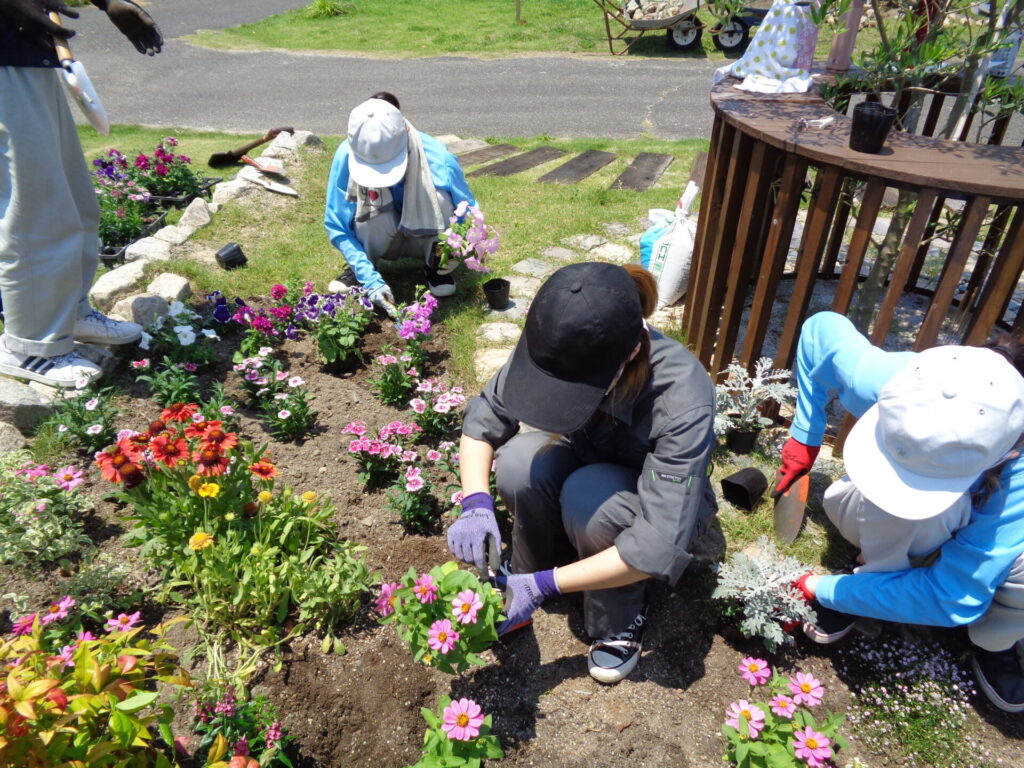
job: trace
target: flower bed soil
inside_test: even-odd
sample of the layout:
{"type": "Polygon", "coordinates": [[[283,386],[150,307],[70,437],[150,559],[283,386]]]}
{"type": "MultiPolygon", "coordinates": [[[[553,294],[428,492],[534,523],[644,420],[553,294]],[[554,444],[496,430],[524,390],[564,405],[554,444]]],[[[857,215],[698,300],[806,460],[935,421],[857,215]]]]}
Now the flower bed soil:
{"type": "MultiPolygon", "coordinates": [[[[266,665],[252,681],[253,691],[265,693],[275,704],[295,740],[296,765],[335,768],[354,766],[406,766],[417,761],[424,727],[418,708],[435,707],[439,694],[472,697],[494,718],[494,729],[508,755],[499,765],[619,768],[623,765],[703,768],[721,765],[725,746],[719,734],[727,705],[750,691],[735,669],[744,655],[764,656],[785,672],[798,668],[816,675],[826,687],[825,706],[843,712],[852,702],[846,685],[835,673],[834,650],[803,642],[775,659],[724,623],[709,596],[715,580],[705,561],[691,567],[675,590],[654,584],[643,658],[634,675],[617,686],[603,686],[588,677],[579,597],[560,597],[539,610],[533,626],[516,633],[485,654],[489,664],[455,679],[414,662],[391,626],[378,626],[369,601],[362,618],[344,637],[345,655],[322,654],[319,637],[302,637],[287,645],[279,672],[266,665]]],[[[288,367],[306,380],[319,416],[313,433],[300,444],[272,442],[251,412],[241,409],[243,435],[268,444],[281,474],[279,482],[299,491],[312,490],[332,496],[341,536],[364,545],[370,569],[393,581],[412,566],[421,571],[450,559],[441,527],[433,536],[406,535],[382,491],[367,493],[357,479],[356,462],[348,456],[341,428],[357,418],[373,427],[408,415],[380,404],[368,387],[368,366],[354,365],[329,373],[316,360],[307,339],[282,345],[288,367]]],[[[137,565],[135,577],[142,584],[154,578],[132,551],[118,542],[126,512],[101,497],[111,489],[91,466],[86,490],[98,501],[87,530],[106,552],[137,565]]],[[[1024,718],[1002,715],[979,699],[976,707],[983,720],[975,736],[1005,765],[1024,765],[1024,718]]],[[[132,379],[125,364],[115,383],[121,388],[119,427],[139,427],[158,413],[144,385],[132,379]]],[[[41,576],[4,572],[4,591],[27,593],[37,605],[60,594],[61,569],[54,568],[41,576]]],[[[228,383],[230,394],[240,396],[228,363],[238,337],[220,341],[223,362],[208,376],[228,383]]],[[[393,330],[374,326],[362,344],[368,358],[396,340],[393,330]]],[[[838,763],[844,766],[857,754],[871,766],[894,765],[888,758],[865,753],[850,728],[851,749],[838,763]]],[[[433,375],[443,376],[446,368],[442,326],[429,344],[433,375]]],[[[195,631],[179,624],[169,636],[183,653],[194,643],[195,631]]],[[[174,733],[189,734],[191,704],[181,703],[174,733]]],[[[143,611],[149,622],[173,616],[152,604],[143,611]]],[[[203,672],[203,658],[192,659],[188,665],[197,676],[203,672]]],[[[940,633],[961,645],[959,634],[940,633]]],[[[437,488],[446,510],[448,494],[437,488]]]]}

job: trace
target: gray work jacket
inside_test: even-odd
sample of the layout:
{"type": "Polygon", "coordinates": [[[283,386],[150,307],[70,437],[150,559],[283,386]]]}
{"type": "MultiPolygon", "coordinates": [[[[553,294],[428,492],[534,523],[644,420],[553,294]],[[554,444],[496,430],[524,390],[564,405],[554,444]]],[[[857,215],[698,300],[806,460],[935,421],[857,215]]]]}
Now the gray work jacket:
{"type": "MultiPolygon", "coordinates": [[[[567,436],[582,463],[611,462],[640,470],[638,485],[640,512],[631,526],[620,533],[614,543],[624,562],[650,576],[675,584],[692,558],[689,549],[695,535],[718,510],[707,469],[715,446],[713,429],[715,394],[712,380],[692,353],[680,344],[651,329],[651,378],[632,403],[602,406],[581,429],[567,436]]],[[[462,433],[498,448],[519,432],[519,422],[503,407],[502,394],[507,364],[488,383],[481,394],[467,402],[462,433]]]]}

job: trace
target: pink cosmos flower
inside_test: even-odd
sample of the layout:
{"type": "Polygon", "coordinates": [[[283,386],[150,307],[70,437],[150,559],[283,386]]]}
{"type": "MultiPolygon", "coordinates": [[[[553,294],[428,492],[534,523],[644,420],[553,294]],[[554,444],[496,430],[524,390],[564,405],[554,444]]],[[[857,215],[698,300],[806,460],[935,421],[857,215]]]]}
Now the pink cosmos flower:
{"type": "Polygon", "coordinates": [[[54,474],[54,478],[58,486],[66,491],[72,490],[84,482],[83,476],[83,472],[72,465],[58,469],[54,474]]]}
{"type": "Polygon", "coordinates": [[[413,592],[422,604],[427,604],[432,603],[437,599],[438,589],[430,574],[424,573],[416,579],[416,582],[413,588],[413,592]]]}
{"type": "Polygon", "coordinates": [[[453,627],[451,621],[447,619],[434,621],[428,632],[428,646],[433,650],[446,654],[452,650],[459,639],[460,635],[453,627]]]}
{"type": "Polygon", "coordinates": [[[21,617],[13,622],[12,632],[16,636],[26,635],[31,633],[33,625],[37,617],[38,613],[32,613],[21,617]]]}
{"type": "Polygon", "coordinates": [[[797,672],[794,677],[789,679],[788,686],[790,690],[794,695],[793,699],[796,704],[805,704],[808,706],[815,706],[821,703],[824,692],[824,688],[820,682],[810,674],[797,672]]]}
{"type": "Polygon", "coordinates": [[[393,593],[401,586],[397,583],[382,583],[380,596],[375,599],[375,606],[378,612],[383,616],[387,616],[394,612],[394,607],[396,599],[393,593]]]}
{"type": "Polygon", "coordinates": [[[427,451],[426,457],[430,462],[435,462],[441,459],[442,455],[439,451],[431,449],[427,451]]]}
{"type": "Polygon", "coordinates": [[[458,593],[452,604],[452,613],[456,618],[457,623],[465,624],[472,624],[476,622],[478,611],[484,606],[479,596],[473,590],[466,590],[458,593]]]}
{"type": "Polygon", "coordinates": [[[453,702],[443,710],[443,718],[442,729],[450,739],[462,741],[469,741],[477,737],[485,718],[479,705],[471,699],[463,698],[453,702]]]}
{"type": "Polygon", "coordinates": [[[811,768],[821,768],[826,765],[826,761],[832,756],[831,742],[825,735],[817,732],[809,726],[803,729],[799,729],[794,732],[794,744],[796,757],[805,760],[811,768]]]}
{"type": "Polygon", "coordinates": [[[138,611],[130,615],[122,613],[115,618],[109,619],[104,628],[110,633],[117,631],[127,631],[133,628],[141,619],[140,612],[138,611]]]}
{"type": "Polygon", "coordinates": [[[791,698],[782,694],[773,697],[770,702],[771,711],[778,716],[791,720],[796,710],[796,705],[791,698]]]}
{"type": "Polygon", "coordinates": [[[426,405],[425,401],[419,398],[415,398],[410,401],[409,406],[418,414],[424,413],[426,409],[426,405]]]}
{"type": "Polygon", "coordinates": [[[771,672],[766,661],[752,657],[745,657],[741,662],[737,670],[741,672],[741,677],[752,686],[757,686],[766,682],[771,677],[771,672]]]}
{"type": "Polygon", "coordinates": [[[750,739],[756,739],[759,733],[765,727],[765,713],[758,707],[745,700],[739,700],[731,704],[726,713],[727,715],[726,724],[742,732],[740,724],[741,719],[745,721],[749,730],[750,739]]]}
{"type": "Polygon", "coordinates": [[[406,479],[405,488],[408,492],[416,492],[420,490],[424,487],[424,481],[420,476],[415,476],[406,479]]]}

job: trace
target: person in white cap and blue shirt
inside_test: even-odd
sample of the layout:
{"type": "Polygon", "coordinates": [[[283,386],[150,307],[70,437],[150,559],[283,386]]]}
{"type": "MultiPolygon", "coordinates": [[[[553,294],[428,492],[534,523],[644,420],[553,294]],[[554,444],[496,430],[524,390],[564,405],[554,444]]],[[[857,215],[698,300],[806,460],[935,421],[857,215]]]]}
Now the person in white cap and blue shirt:
{"type": "Polygon", "coordinates": [[[1024,463],[1020,458],[1024,420],[1024,344],[1005,335],[990,348],[945,345],[920,352],[886,352],[871,345],[846,317],[824,311],[805,321],[797,350],[798,401],[789,441],[784,445],[781,478],[772,494],[778,496],[813,465],[823,438],[829,392],[836,391],[844,407],[858,419],[845,444],[843,454],[848,476],[826,493],[825,509],[844,535],[856,543],[866,543],[865,566],[850,574],[802,577],[797,584],[818,612],[817,622],[803,627],[810,639],[827,644],[845,637],[859,617],[930,626],[966,626],[974,650],[973,665],[982,691],[995,706],[1007,712],[1024,712],[1024,673],[1019,652],[1024,640],[1024,463]],[[912,558],[929,555],[920,567],[910,568],[912,558]]]}
{"type": "Polygon", "coordinates": [[[433,245],[448,226],[456,207],[463,202],[475,207],[476,203],[457,160],[439,140],[417,130],[402,116],[396,97],[383,91],[357,106],[350,114],[347,139],[339,146],[334,158],[327,187],[324,223],[331,243],[344,255],[349,268],[328,286],[332,292],[344,292],[358,283],[376,305],[386,309],[395,302],[393,292],[376,267],[380,260],[407,256],[423,259],[427,288],[437,297],[451,296],[456,290],[451,272],[459,263],[454,259],[440,272],[433,261],[433,245]]]}

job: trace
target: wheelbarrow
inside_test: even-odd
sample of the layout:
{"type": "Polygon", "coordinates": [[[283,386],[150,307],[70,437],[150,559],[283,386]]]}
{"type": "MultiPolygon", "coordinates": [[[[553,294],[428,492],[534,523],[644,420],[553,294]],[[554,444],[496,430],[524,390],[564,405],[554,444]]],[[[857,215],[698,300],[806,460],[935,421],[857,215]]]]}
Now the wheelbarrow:
{"type": "Polygon", "coordinates": [[[688,50],[699,44],[702,32],[702,25],[695,15],[701,0],[681,0],[665,3],[658,3],[659,9],[651,15],[646,15],[640,0],[627,0],[623,5],[613,0],[593,0],[603,12],[609,48],[612,55],[624,55],[650,31],[666,30],[668,46],[678,50],[688,50]],[[632,33],[639,33],[627,41],[626,36],[632,33]]]}

